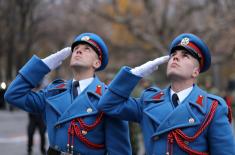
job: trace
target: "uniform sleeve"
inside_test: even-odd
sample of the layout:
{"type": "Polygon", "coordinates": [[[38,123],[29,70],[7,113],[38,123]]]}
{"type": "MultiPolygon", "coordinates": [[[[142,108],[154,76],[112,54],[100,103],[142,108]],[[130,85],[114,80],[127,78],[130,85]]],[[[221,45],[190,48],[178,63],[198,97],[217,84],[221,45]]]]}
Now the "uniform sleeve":
{"type": "Polygon", "coordinates": [[[116,118],[108,117],[106,117],[105,128],[106,128],[105,137],[105,144],[107,151],[109,155],[132,155],[132,151],[130,142],[129,131],[128,122],[126,121],[122,121],[116,118]]]}
{"type": "Polygon", "coordinates": [[[46,74],[51,71],[50,70],[37,56],[33,56],[26,65],[24,65],[17,76],[10,85],[7,90],[4,96],[5,99],[8,103],[13,105],[28,112],[37,113],[39,113],[44,107],[45,104],[43,92],[44,91],[34,92],[31,90],[38,85],[46,74]]]}
{"type": "Polygon", "coordinates": [[[208,138],[209,142],[209,146],[210,150],[209,149],[210,154],[217,155],[234,155],[235,153],[235,143],[234,136],[232,130],[233,130],[231,124],[230,124],[227,116],[228,112],[228,107],[227,107],[225,102],[221,99],[216,111],[213,119],[209,127],[209,134],[208,132],[209,137],[208,138]]]}
{"type": "Polygon", "coordinates": [[[129,96],[139,81],[142,78],[134,75],[130,72],[130,68],[124,66],[121,70],[110,84],[104,94],[101,98],[98,105],[99,110],[103,111],[107,114],[111,116],[116,117],[123,120],[139,122],[142,115],[142,111],[141,100],[138,98],[133,98],[129,96]]]}

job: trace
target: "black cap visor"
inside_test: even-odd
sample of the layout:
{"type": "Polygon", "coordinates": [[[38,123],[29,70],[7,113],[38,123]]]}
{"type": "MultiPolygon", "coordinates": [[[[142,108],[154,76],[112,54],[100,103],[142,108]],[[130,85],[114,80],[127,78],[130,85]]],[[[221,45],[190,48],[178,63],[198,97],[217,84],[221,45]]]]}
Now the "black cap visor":
{"type": "Polygon", "coordinates": [[[79,44],[89,44],[87,45],[91,46],[98,56],[99,58],[100,55],[97,48],[95,47],[96,46],[91,43],[87,41],[76,41],[78,42],[74,42],[71,47],[73,53],[73,49],[79,44]]]}
{"type": "Polygon", "coordinates": [[[200,64],[201,59],[197,52],[195,52],[195,50],[188,46],[176,45],[178,46],[173,47],[171,51],[171,53],[173,53],[177,50],[183,50],[187,51],[190,55],[199,61],[200,64]]]}

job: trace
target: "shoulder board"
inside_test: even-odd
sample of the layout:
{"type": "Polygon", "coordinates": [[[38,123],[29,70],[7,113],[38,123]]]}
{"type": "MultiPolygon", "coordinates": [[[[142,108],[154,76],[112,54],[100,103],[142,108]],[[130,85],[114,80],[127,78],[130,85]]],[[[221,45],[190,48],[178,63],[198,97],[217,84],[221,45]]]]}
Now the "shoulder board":
{"type": "Polygon", "coordinates": [[[223,107],[227,107],[228,108],[228,112],[227,116],[230,123],[231,125],[232,121],[232,109],[231,108],[224,99],[218,96],[210,94],[208,94],[208,97],[212,99],[217,100],[220,106],[221,105],[223,107]]]}
{"type": "Polygon", "coordinates": [[[221,105],[225,104],[226,106],[226,103],[224,99],[216,95],[210,94],[208,94],[207,97],[213,100],[217,100],[219,104],[223,104],[221,105]]]}

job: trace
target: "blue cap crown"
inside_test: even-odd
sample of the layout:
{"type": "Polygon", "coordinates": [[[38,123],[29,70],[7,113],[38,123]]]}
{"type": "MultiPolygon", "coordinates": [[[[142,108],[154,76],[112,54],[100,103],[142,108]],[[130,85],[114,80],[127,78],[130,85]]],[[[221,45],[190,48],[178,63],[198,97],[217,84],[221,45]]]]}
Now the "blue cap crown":
{"type": "Polygon", "coordinates": [[[211,55],[209,50],[206,44],[198,37],[193,34],[187,33],[183,33],[176,37],[172,42],[170,46],[169,53],[171,54],[177,50],[185,50],[188,52],[195,58],[199,61],[200,67],[200,73],[204,72],[209,69],[209,68],[211,64],[211,55]]]}
{"type": "Polygon", "coordinates": [[[102,39],[101,37],[96,34],[92,33],[83,33],[75,37],[74,41],[71,46],[71,48],[72,52],[74,48],[79,44],[84,43],[88,44],[94,49],[98,56],[101,61],[101,65],[96,71],[104,70],[108,63],[108,49],[105,43],[102,39]]]}

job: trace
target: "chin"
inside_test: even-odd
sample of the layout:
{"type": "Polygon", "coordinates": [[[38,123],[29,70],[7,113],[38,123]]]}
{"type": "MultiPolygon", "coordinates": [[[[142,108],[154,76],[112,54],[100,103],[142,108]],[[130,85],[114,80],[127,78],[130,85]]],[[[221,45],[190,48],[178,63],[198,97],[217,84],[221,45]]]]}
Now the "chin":
{"type": "Polygon", "coordinates": [[[81,64],[77,62],[72,62],[74,63],[70,63],[70,65],[71,67],[82,66],[81,64]]]}
{"type": "Polygon", "coordinates": [[[173,75],[178,74],[173,70],[168,70],[167,73],[167,77],[169,77],[173,75]]]}
{"type": "Polygon", "coordinates": [[[77,66],[75,64],[71,63],[70,62],[70,67],[72,67],[77,66]]]}
{"type": "Polygon", "coordinates": [[[181,74],[177,72],[172,71],[167,73],[167,77],[170,79],[175,79],[173,78],[181,77],[181,74]]]}

